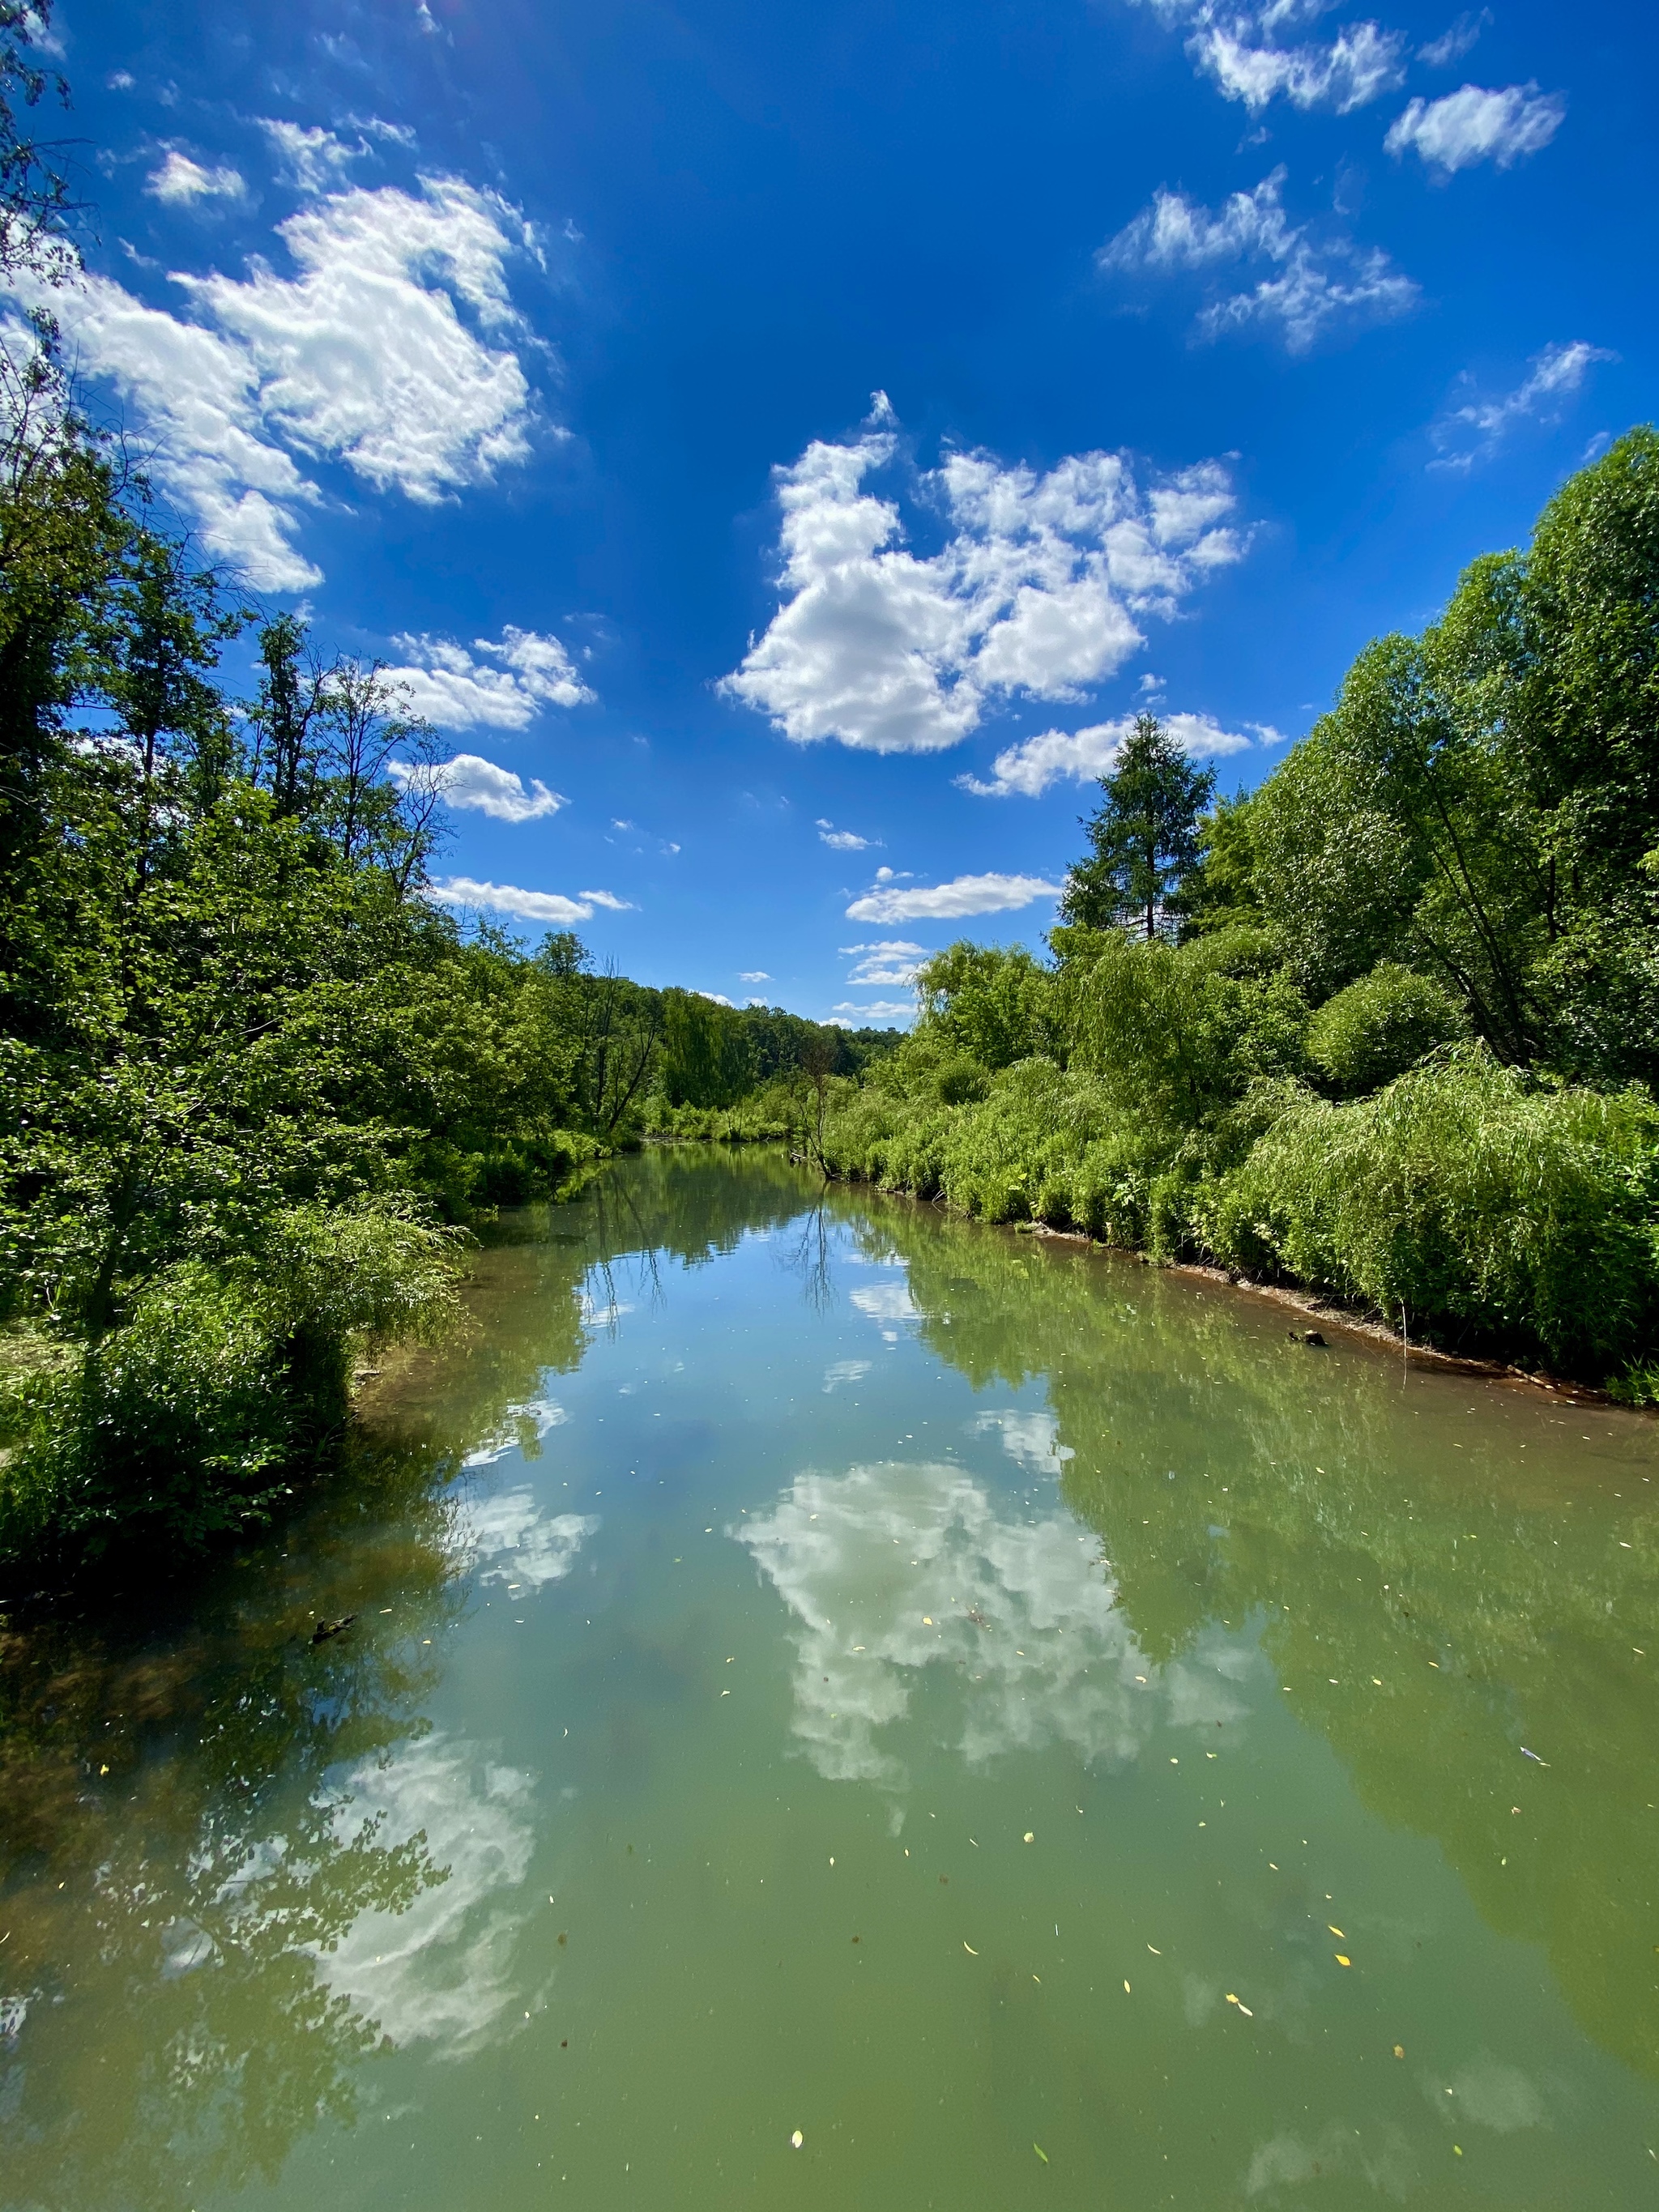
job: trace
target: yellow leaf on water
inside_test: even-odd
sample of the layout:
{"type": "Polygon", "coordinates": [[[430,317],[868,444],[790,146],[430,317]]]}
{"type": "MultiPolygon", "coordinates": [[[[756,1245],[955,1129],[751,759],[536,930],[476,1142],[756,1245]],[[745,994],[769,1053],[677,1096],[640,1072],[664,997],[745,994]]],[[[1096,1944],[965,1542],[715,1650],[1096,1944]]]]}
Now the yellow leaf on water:
{"type": "Polygon", "coordinates": [[[963,1948],[970,1955],[977,1957],[979,1954],[970,1946],[967,1944],[964,1940],[963,1948]]]}
{"type": "Polygon", "coordinates": [[[1126,1978],[1123,1984],[1126,1993],[1132,1993],[1130,1982],[1126,1978]]]}
{"type": "Polygon", "coordinates": [[[1351,1966],[1351,1960],[1344,1954],[1334,1954],[1336,1963],[1346,1968],[1351,1966]]]}
{"type": "Polygon", "coordinates": [[[1344,1940],[1344,1932],[1339,1928],[1331,1923],[1328,1923],[1328,1930],[1340,1940],[1344,1940]]]}
{"type": "Polygon", "coordinates": [[[789,2139],[792,2147],[797,2149],[802,2148],[804,2142],[804,2136],[801,2130],[797,2128],[792,2134],[789,2139]]]}

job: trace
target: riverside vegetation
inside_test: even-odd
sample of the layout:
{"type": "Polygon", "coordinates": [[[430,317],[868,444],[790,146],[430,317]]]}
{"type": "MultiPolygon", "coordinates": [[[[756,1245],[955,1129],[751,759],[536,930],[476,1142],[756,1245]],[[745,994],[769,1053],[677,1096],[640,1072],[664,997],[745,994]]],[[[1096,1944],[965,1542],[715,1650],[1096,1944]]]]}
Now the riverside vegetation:
{"type": "Polygon", "coordinates": [[[426,872],[444,835],[445,752],[379,666],[321,654],[297,619],[265,614],[193,556],[119,443],[80,406],[47,307],[76,267],[69,188],[23,124],[53,84],[32,64],[47,11],[0,0],[0,273],[47,305],[12,320],[0,350],[0,1571],[52,1579],[102,1555],[176,1554],[264,1519],[342,1437],[352,1359],[366,1346],[447,1323],[466,1223],[481,1209],[548,1197],[646,1126],[757,1093],[780,1120],[892,1037],[828,1030],[776,1010],[732,1008],[599,973],[568,932],[527,954],[506,933],[437,910],[426,872]],[[242,639],[252,696],[237,700],[221,665],[242,639]]]}
{"type": "Polygon", "coordinates": [[[1440,619],[1419,637],[1385,636],[1359,655],[1330,711],[1252,796],[1223,803],[1152,718],[1143,718],[1104,783],[1086,857],[1070,872],[1047,964],[1025,951],[955,945],[921,969],[915,1032],[858,1086],[838,1085],[823,1139],[830,1168],[997,1222],[1035,1218],[1168,1259],[1191,1258],[1329,1293],[1446,1346],[1540,1361],[1645,1403],[1659,1396],[1659,436],[1638,428],[1570,480],[1545,510],[1528,549],[1477,560],[1440,619]]]}

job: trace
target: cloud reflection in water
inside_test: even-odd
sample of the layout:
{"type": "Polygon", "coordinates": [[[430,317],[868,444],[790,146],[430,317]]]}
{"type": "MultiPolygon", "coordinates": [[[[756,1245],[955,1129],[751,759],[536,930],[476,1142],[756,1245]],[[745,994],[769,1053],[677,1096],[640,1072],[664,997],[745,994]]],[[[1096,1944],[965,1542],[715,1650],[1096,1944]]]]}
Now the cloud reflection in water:
{"type": "Polygon", "coordinates": [[[1023,1522],[1002,1517],[989,1491],[956,1465],[885,1462],[836,1476],[802,1474],[769,1516],[753,1517],[734,1531],[798,1618],[793,1733],[823,1777],[902,1789],[908,1777],[902,1757],[878,1738],[906,1717],[920,1668],[942,1665],[960,1674],[963,1706],[958,1751],[970,1765],[1061,1742],[1088,1761],[1133,1759],[1157,1722],[1189,1724],[1234,1718],[1243,1711],[1214,1667],[1185,1661],[1158,1669],[1139,1652],[1091,1539],[1063,1512],[1023,1522]]]}

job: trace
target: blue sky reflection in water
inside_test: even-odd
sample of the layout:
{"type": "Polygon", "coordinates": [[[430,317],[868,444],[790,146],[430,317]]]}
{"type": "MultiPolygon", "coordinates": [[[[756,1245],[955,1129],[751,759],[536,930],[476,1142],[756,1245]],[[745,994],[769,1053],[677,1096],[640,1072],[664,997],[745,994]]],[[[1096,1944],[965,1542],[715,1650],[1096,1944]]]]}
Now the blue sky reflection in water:
{"type": "Polygon", "coordinates": [[[228,1571],[174,1639],[9,1646],[2,2204],[92,2208],[508,2205],[1023,2204],[1635,2206],[1650,2202],[1659,2109],[1652,1849],[1659,1790],[1645,1627],[1656,1618],[1653,1426],[1640,1417],[1402,1364],[1385,1350],[1339,1338],[1323,1355],[1290,1343],[1282,1309],[1105,1255],[836,1190],[821,1214],[781,1162],[696,1152],[626,1162],[579,1205],[512,1225],[480,1262],[471,1339],[370,1378],[376,1453],[294,1536],[228,1571]],[[350,1613],[353,1627],[313,1650],[311,1624],[350,1613]]]}
{"type": "Polygon", "coordinates": [[[962,928],[1035,940],[1047,927],[1089,786],[1137,708],[1155,706],[1230,787],[1254,784],[1309,726],[1370,636],[1428,620],[1474,555],[1516,543],[1565,473],[1655,406],[1653,10],[1624,0],[1577,13],[1527,0],[1494,10],[1407,0],[1366,17],[1302,0],[1060,0],[1049,6],[620,1],[604,8],[479,0],[66,1],[58,25],[100,224],[87,287],[55,300],[91,400],[124,426],[180,517],[271,606],[308,607],[324,641],[386,661],[457,750],[444,896],[530,933],[573,921],[631,975],[855,1021],[908,1012],[908,969],[962,928]]]}

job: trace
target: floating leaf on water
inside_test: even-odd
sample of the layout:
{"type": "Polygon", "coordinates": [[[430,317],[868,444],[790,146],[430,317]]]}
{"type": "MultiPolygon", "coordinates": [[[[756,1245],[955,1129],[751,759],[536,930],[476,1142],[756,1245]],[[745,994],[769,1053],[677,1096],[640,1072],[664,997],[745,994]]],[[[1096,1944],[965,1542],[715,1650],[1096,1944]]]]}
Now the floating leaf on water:
{"type": "Polygon", "coordinates": [[[1034,2142],[1032,2146],[1036,2154],[1040,2160],[1046,2165],[1050,2162],[1047,2154],[1039,2145],[1034,2142]]]}
{"type": "Polygon", "coordinates": [[[1123,1986],[1126,1993],[1132,1993],[1130,1982],[1126,1978],[1123,1983],[1123,1986]]]}
{"type": "Polygon", "coordinates": [[[1393,2046],[1393,2055],[1398,2059],[1403,2060],[1405,2054],[1403,2045],[1397,2044],[1393,2046]]]}
{"type": "Polygon", "coordinates": [[[791,2146],[797,2150],[802,2148],[804,2143],[804,2134],[799,2128],[792,2132],[789,2140],[791,2146]]]}
{"type": "Polygon", "coordinates": [[[979,1954],[963,1940],[963,1949],[970,1955],[977,1957],[979,1954]]]}
{"type": "Polygon", "coordinates": [[[1343,1930],[1331,1923],[1328,1923],[1328,1930],[1340,1940],[1346,1940],[1343,1930]]]}
{"type": "Polygon", "coordinates": [[[1023,1840],[1025,1844],[1029,1844],[1034,1842],[1034,1832],[1024,1832],[1023,1840]]]}
{"type": "Polygon", "coordinates": [[[1346,1955],[1340,1954],[1334,1954],[1335,1962],[1346,1968],[1350,1967],[1352,1963],[1351,1959],[1346,1955]]]}

